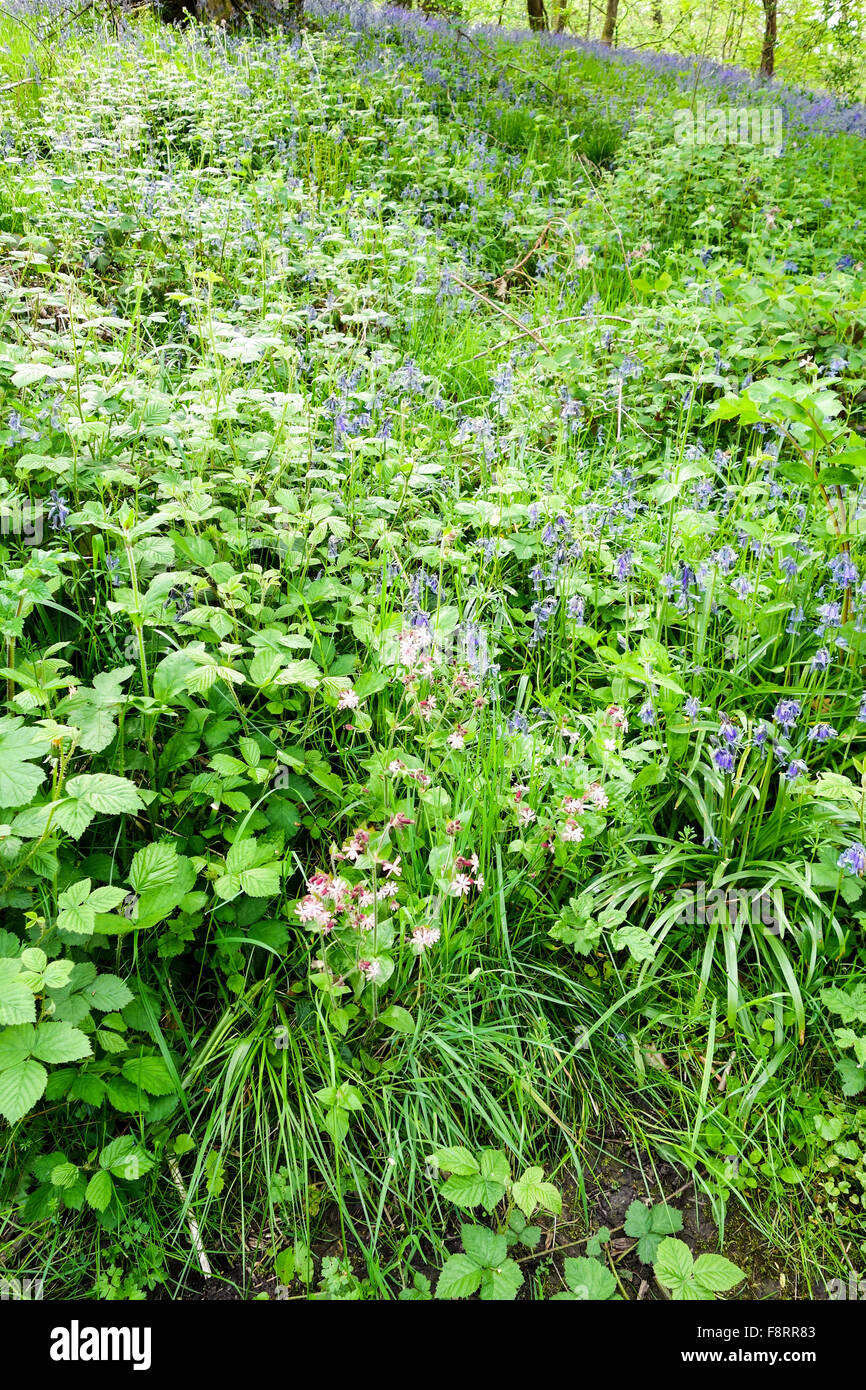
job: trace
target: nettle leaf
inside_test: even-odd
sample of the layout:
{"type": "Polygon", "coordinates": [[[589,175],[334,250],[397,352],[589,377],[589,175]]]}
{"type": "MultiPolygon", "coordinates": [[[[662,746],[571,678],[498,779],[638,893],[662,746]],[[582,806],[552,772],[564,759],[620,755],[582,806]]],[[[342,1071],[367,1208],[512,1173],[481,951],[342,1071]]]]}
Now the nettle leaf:
{"type": "Polygon", "coordinates": [[[463,1210],[480,1206],[491,1213],[504,1195],[510,1182],[510,1170],[507,1158],[501,1151],[486,1149],[479,1152],[478,1171],[466,1174],[453,1174],[442,1187],[442,1194],[463,1210]]]}
{"type": "Polygon", "coordinates": [[[850,991],[833,986],[821,990],[821,1000],[830,1011],[839,1016],[844,1024],[860,1023],[866,1025],[866,982],[860,982],[850,991]]]}
{"type": "Polygon", "coordinates": [[[20,1024],[4,1028],[0,1035],[0,1070],[16,1066],[32,1054],[35,1037],[35,1027],[29,1024],[20,1024]]]}
{"type": "Polygon", "coordinates": [[[728,1292],[745,1278],[743,1271],[723,1256],[713,1253],[699,1255],[693,1266],[693,1277],[699,1286],[713,1292],[728,1292]]]}
{"type": "Polygon", "coordinates": [[[36,1105],[43,1095],[47,1084],[48,1074],[46,1070],[38,1061],[26,1060],[13,1067],[0,1071],[0,1113],[10,1124],[14,1124],[30,1111],[36,1105]]]}
{"type": "Polygon", "coordinates": [[[627,949],[633,960],[640,962],[650,960],[654,957],[656,948],[652,939],[644,929],[634,923],[625,922],[612,933],[611,942],[615,950],[627,949]]]}

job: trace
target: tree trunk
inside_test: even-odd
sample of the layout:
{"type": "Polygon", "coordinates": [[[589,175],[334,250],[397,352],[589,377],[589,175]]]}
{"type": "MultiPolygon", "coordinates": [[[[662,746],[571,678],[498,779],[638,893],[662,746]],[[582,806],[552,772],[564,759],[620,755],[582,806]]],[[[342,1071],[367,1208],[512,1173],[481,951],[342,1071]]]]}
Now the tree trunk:
{"type": "Polygon", "coordinates": [[[663,18],[661,4],[659,3],[653,5],[652,16],[652,20],[656,27],[661,27],[663,22],[663,18]]]}
{"type": "Polygon", "coordinates": [[[548,23],[546,11],[544,5],[544,0],[527,0],[527,4],[528,20],[530,29],[537,31],[544,31],[548,29],[548,23]]]}
{"type": "Polygon", "coordinates": [[[608,46],[612,46],[616,25],[619,0],[607,0],[605,16],[601,37],[601,42],[608,46]]]}
{"type": "Polygon", "coordinates": [[[555,30],[559,33],[564,31],[568,22],[569,0],[556,0],[556,7],[555,30]]]}
{"type": "Polygon", "coordinates": [[[775,53],[777,38],[777,8],[778,0],[762,0],[764,10],[765,22],[760,64],[760,74],[766,78],[773,78],[775,63],[775,53]]]}

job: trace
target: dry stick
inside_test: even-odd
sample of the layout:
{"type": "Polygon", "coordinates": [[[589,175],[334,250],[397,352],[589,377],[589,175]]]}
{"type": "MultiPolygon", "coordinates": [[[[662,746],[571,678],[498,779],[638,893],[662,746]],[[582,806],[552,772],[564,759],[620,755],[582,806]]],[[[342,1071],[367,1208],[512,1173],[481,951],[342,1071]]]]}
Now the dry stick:
{"type": "Polygon", "coordinates": [[[517,263],[494,278],[493,284],[497,285],[513,277],[526,263],[552,229],[552,223],[548,222],[542,230],[533,245],[517,263]]]}
{"type": "MultiPolygon", "coordinates": [[[[203,1276],[207,1278],[212,1278],[212,1272],[195,1217],[190,1208],[187,1213],[187,1224],[191,1240],[198,1257],[203,1276]]],[[[188,1205],[189,1197],[180,1174],[176,1158],[169,1154],[167,1158],[170,1173],[173,1181],[182,1199],[184,1206],[188,1205]]]]}
{"type": "MultiPolygon", "coordinates": [[[[527,336],[530,330],[524,328],[521,332],[509,338],[501,340],[489,348],[461,361],[470,362],[475,361],[512,344],[527,336]]],[[[552,323],[545,323],[540,326],[554,328],[582,321],[584,317],[582,314],[557,320],[552,323]]],[[[631,320],[605,313],[598,316],[604,320],[626,324],[630,324],[631,320]]]]}
{"type": "Polygon", "coordinates": [[[530,329],[521,324],[520,320],[508,312],[502,305],[497,303],[488,296],[452,273],[450,278],[462,288],[474,295],[483,302],[506,318],[526,336],[530,336],[548,355],[552,355],[549,347],[534,329],[530,329]]]}

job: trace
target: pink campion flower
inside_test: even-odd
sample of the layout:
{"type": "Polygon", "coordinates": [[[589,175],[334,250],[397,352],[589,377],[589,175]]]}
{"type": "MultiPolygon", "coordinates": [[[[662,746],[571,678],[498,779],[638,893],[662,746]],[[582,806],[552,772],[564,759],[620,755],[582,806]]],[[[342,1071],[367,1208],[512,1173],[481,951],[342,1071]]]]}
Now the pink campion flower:
{"type": "Polygon", "coordinates": [[[307,895],[296,905],[296,912],[301,921],[316,921],[323,911],[322,904],[312,895],[307,895]]]}
{"type": "Polygon", "coordinates": [[[479,867],[479,861],[477,853],[473,853],[470,857],[458,856],[455,862],[455,866],[458,870],[463,869],[470,869],[475,873],[479,867]]]}
{"type": "Polygon", "coordinates": [[[527,826],[536,820],[536,814],[527,803],[522,803],[517,806],[517,814],[519,822],[523,826],[527,826]]]}
{"type": "Polygon", "coordinates": [[[401,858],[402,857],[398,856],[394,861],[383,860],[381,863],[382,872],[388,877],[393,877],[398,878],[402,875],[401,858]]]}
{"type": "Polygon", "coordinates": [[[559,830],[559,834],[562,841],[566,842],[579,843],[584,837],[584,830],[575,819],[569,818],[559,830]]]}
{"type": "Polygon", "coordinates": [[[368,888],[365,888],[358,898],[360,906],[365,908],[373,905],[376,900],[376,896],[374,892],[368,888]]]}
{"type": "Polygon", "coordinates": [[[355,832],[351,840],[344,844],[343,848],[345,856],[354,862],[359,857],[365,853],[371,837],[370,832],[362,829],[355,832]]]}
{"type": "Polygon", "coordinates": [[[588,789],[586,793],[587,799],[591,801],[593,805],[600,809],[606,809],[609,803],[609,799],[607,794],[602,788],[600,783],[594,782],[588,789]]]}
{"type": "Polygon", "coordinates": [[[467,873],[457,873],[450,885],[450,891],[456,896],[464,896],[468,895],[472,887],[472,879],[467,873]]]}
{"type": "Polygon", "coordinates": [[[388,770],[391,774],[396,775],[406,771],[406,765],[400,759],[394,759],[389,763],[388,770]]]}
{"type": "Polygon", "coordinates": [[[606,714],[616,728],[626,733],[628,729],[628,722],[625,714],[621,707],[615,705],[611,705],[606,709],[606,714]]]}
{"type": "Polygon", "coordinates": [[[347,689],[341,691],[338,697],[337,708],[341,710],[348,709],[355,709],[359,707],[360,700],[354,690],[347,689]]]}
{"type": "Polygon", "coordinates": [[[321,872],[317,872],[308,879],[307,886],[310,894],[320,898],[325,898],[331,896],[333,887],[331,876],[321,872]]]}
{"type": "Polygon", "coordinates": [[[488,703],[487,697],[479,696],[473,700],[473,708],[479,710],[485,708],[488,703]]]}
{"type": "Polygon", "coordinates": [[[445,832],[448,836],[453,837],[460,833],[462,829],[462,824],[458,819],[447,821],[445,828],[445,832]]]}
{"type": "Polygon", "coordinates": [[[358,970],[370,983],[375,982],[381,975],[382,971],[381,964],[377,961],[363,960],[358,961],[358,970]]]}
{"type": "Polygon", "coordinates": [[[481,875],[477,875],[474,881],[475,888],[480,891],[484,888],[485,884],[485,878],[481,875]]]}
{"type": "Polygon", "coordinates": [[[616,743],[614,739],[610,738],[606,738],[603,742],[603,747],[604,751],[610,753],[615,752],[616,748],[616,743]]]}
{"type": "Polygon", "coordinates": [[[389,823],[389,828],[404,828],[415,824],[414,820],[406,816],[402,813],[396,813],[391,819],[389,823]]]}
{"type": "Polygon", "coordinates": [[[431,720],[437,706],[437,701],[435,696],[431,696],[421,700],[419,704],[419,708],[423,719],[428,722],[431,720]]]}
{"type": "Polygon", "coordinates": [[[455,751],[459,751],[463,749],[465,745],[465,739],[467,731],[463,726],[459,725],[447,736],[447,742],[450,748],[455,751]]]}
{"type": "Polygon", "coordinates": [[[378,901],[384,901],[396,896],[399,890],[399,886],[396,881],[392,879],[385,883],[378,891],[376,895],[378,901]]]}
{"type": "Polygon", "coordinates": [[[528,792],[529,787],[523,784],[518,784],[513,788],[514,794],[514,799],[516,803],[519,803],[524,795],[528,792]]]}
{"type": "Polygon", "coordinates": [[[584,813],[585,807],[584,798],[567,796],[563,802],[563,808],[568,816],[578,816],[584,813]]]}
{"type": "Polygon", "coordinates": [[[419,955],[439,941],[441,934],[439,927],[420,926],[413,931],[412,938],[412,944],[419,955]]]}

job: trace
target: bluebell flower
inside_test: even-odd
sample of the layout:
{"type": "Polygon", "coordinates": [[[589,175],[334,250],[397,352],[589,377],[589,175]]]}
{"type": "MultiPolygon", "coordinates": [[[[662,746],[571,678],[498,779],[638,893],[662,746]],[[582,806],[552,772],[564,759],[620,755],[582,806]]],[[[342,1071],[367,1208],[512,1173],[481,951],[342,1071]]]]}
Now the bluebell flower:
{"type": "Polygon", "coordinates": [[[824,743],[838,736],[836,730],[827,723],[818,723],[809,730],[806,737],[811,741],[824,743]]]}
{"type": "Polygon", "coordinates": [[[616,557],[614,568],[617,579],[624,581],[630,578],[633,572],[632,550],[628,549],[616,557]]]}
{"type": "Polygon", "coordinates": [[[778,702],[773,715],[776,722],[787,732],[791,731],[800,715],[802,707],[798,701],[791,699],[783,699],[778,702]]]}
{"type": "Polygon", "coordinates": [[[838,857],[837,866],[846,872],[858,877],[862,877],[866,868],[866,846],[859,842],[854,842],[838,857]]]}
{"type": "Polygon", "coordinates": [[[839,588],[847,588],[858,583],[859,579],[859,573],[856,565],[847,553],[843,552],[831,558],[828,565],[834,581],[839,588]]]}
{"type": "Polygon", "coordinates": [[[50,504],[47,514],[47,519],[52,530],[69,530],[67,518],[71,512],[65,500],[59,493],[57,489],[52,489],[49,494],[50,504]]]}

